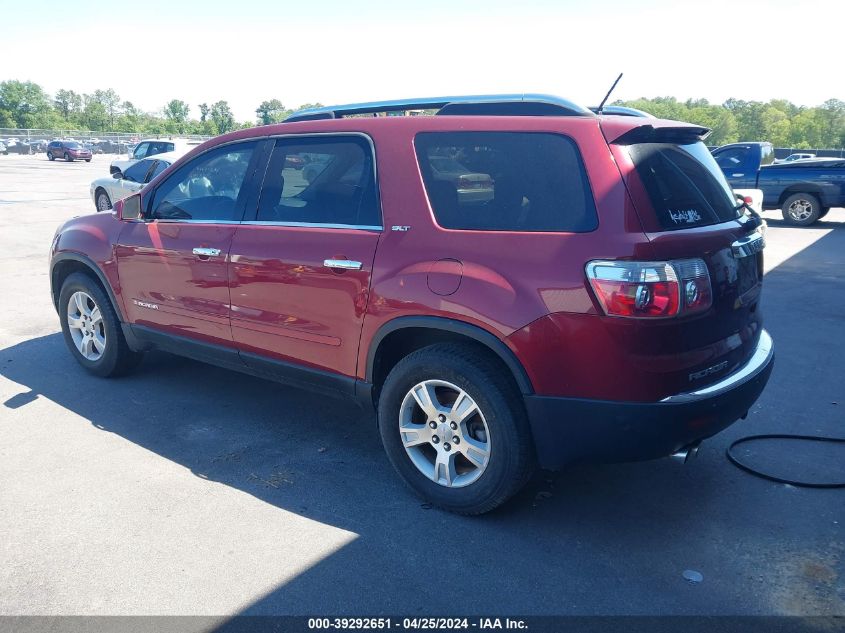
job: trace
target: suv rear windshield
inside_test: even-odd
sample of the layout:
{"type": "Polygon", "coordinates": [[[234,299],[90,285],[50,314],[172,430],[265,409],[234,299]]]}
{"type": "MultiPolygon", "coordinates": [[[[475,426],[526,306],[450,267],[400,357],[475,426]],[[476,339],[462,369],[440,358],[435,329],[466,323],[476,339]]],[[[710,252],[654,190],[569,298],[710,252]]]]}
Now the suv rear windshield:
{"type": "Polygon", "coordinates": [[[703,142],[681,145],[666,143],[644,143],[631,146],[629,152],[652,203],[659,225],[665,230],[671,230],[711,225],[737,219],[740,214],[735,197],[721,170],[703,142]]]}
{"type": "Polygon", "coordinates": [[[588,232],[597,228],[597,214],[581,157],[574,142],[563,135],[544,133],[485,132],[433,132],[418,134],[415,139],[415,148],[428,197],[438,224],[444,228],[467,230],[537,232],[588,232]]]}

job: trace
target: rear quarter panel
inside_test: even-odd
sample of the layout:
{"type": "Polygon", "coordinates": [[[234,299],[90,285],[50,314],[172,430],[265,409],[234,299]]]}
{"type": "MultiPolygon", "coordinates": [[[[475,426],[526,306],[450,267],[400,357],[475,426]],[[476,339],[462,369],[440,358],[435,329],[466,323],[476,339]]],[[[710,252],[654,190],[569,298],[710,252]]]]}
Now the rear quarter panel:
{"type": "MultiPolygon", "coordinates": [[[[384,229],[375,258],[371,288],[358,357],[358,376],[364,380],[370,344],[381,327],[398,317],[422,315],[450,318],[475,325],[497,336],[520,357],[518,346],[507,337],[528,324],[554,312],[596,316],[598,311],[585,284],[584,264],[593,258],[647,257],[648,244],[597,121],[592,118],[475,117],[461,121],[459,128],[452,117],[398,118],[372,121],[361,129],[372,136],[376,149],[384,229]],[[527,131],[566,134],[576,142],[584,161],[599,216],[599,228],[589,233],[530,233],[450,230],[439,227],[433,217],[414,151],[414,136],[421,131],[455,131],[527,131]],[[451,293],[435,294],[429,287],[458,287],[451,293]],[[452,284],[442,277],[441,269],[458,277],[452,284]],[[461,262],[440,268],[437,262],[446,259],[461,262]],[[411,227],[406,231],[391,230],[395,226],[411,227]],[[433,271],[438,280],[429,281],[433,271]]],[[[355,129],[356,119],[334,123],[333,129],[355,129]]]]}

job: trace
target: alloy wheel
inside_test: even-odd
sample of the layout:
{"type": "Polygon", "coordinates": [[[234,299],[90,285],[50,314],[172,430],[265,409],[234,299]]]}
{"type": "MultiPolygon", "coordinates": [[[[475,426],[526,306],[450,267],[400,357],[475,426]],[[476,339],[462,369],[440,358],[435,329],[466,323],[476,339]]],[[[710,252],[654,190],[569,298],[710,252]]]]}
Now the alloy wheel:
{"type": "Polygon", "coordinates": [[[791,203],[788,208],[789,215],[796,221],[803,221],[808,219],[812,214],[812,203],[807,200],[799,199],[791,203]]]}
{"type": "Polygon", "coordinates": [[[415,385],[408,391],[400,407],[399,428],[402,443],[409,458],[416,468],[429,479],[445,487],[454,488],[466,486],[475,482],[485,471],[490,460],[491,442],[489,428],[481,410],[473,398],[459,387],[444,380],[428,380],[415,385]]]}
{"type": "Polygon", "coordinates": [[[106,342],[105,326],[100,309],[90,295],[82,291],[77,291],[70,296],[67,307],[67,321],[71,337],[79,352],[87,361],[98,361],[106,350],[106,342]]]}

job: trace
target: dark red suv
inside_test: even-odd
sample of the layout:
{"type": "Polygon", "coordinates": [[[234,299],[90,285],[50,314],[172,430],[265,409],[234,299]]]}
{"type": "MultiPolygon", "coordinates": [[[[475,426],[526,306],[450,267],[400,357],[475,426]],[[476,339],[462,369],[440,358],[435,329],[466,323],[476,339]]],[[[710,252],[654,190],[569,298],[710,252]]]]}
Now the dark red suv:
{"type": "Polygon", "coordinates": [[[52,293],[69,349],[82,366],[101,377],[125,373],[137,364],[143,351],[156,348],[288,383],[354,397],[378,410],[378,425],[387,454],[401,477],[426,499],[449,510],[470,514],[487,512],[518,491],[536,466],[554,469],[574,460],[639,460],[685,453],[746,414],[765,386],[773,364],[773,342],[761,325],[763,222],[739,204],[702,141],[707,129],[674,121],[599,115],[556,97],[527,95],[417,100],[316,109],[295,115],[283,123],[235,132],[208,141],[172,165],[140,192],[115,205],[114,213],[74,218],[56,232],[51,260],[52,293]],[[437,116],[373,116],[417,109],[438,109],[437,116]]]}

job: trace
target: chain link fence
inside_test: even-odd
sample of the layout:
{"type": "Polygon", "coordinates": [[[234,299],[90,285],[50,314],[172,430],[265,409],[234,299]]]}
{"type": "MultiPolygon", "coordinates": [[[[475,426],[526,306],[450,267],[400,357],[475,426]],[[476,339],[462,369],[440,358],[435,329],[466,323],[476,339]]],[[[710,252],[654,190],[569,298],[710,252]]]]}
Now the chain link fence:
{"type": "Polygon", "coordinates": [[[136,132],[109,132],[85,130],[30,129],[8,128],[0,128],[0,142],[5,146],[8,153],[37,153],[46,151],[46,144],[55,139],[74,140],[95,145],[94,149],[99,153],[109,153],[114,154],[127,153],[139,140],[152,138],[161,139],[171,139],[176,138],[202,141],[207,140],[210,136],[183,134],[185,135],[163,134],[140,134],[136,132]]]}

